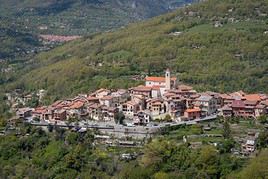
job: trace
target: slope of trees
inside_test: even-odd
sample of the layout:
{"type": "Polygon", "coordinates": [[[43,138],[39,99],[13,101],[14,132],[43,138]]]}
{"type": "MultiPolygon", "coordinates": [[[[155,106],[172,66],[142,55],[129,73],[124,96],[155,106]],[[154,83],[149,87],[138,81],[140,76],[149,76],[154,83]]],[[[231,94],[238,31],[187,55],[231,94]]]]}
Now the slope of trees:
{"type": "MultiPolygon", "coordinates": [[[[65,130],[52,126],[50,132],[45,132],[40,128],[33,128],[28,125],[20,126],[20,136],[16,136],[11,134],[4,136],[0,136],[0,174],[1,178],[23,178],[27,177],[32,178],[129,178],[146,179],[150,178],[155,179],[166,178],[263,178],[267,177],[267,150],[265,149],[255,158],[247,162],[234,156],[227,152],[221,152],[216,148],[212,146],[204,146],[199,149],[190,149],[187,144],[178,144],[174,141],[161,138],[151,140],[141,151],[142,155],[137,160],[129,161],[125,161],[119,160],[119,154],[127,150],[122,148],[118,149],[93,144],[94,139],[93,133],[89,132],[82,134],[65,130]]],[[[132,151],[140,153],[140,149],[128,149],[132,151]]]]}
{"type": "Polygon", "coordinates": [[[138,0],[111,0],[107,1],[101,0],[64,0],[59,1],[51,0],[29,0],[25,1],[17,0],[0,0],[1,5],[0,10],[0,16],[4,18],[9,18],[9,23],[16,24],[24,28],[30,29],[31,31],[39,33],[59,34],[84,35],[100,31],[110,30],[114,28],[118,28],[127,24],[128,23],[162,14],[171,10],[171,8],[175,8],[192,1],[193,0],[168,0],[164,1],[160,0],[148,0],[144,1],[138,0]]]}
{"type": "Polygon", "coordinates": [[[19,87],[31,90],[41,88],[48,89],[50,94],[64,96],[101,87],[115,88],[131,86],[141,82],[130,80],[130,76],[141,74],[162,75],[165,68],[170,67],[174,75],[178,75],[179,79],[183,82],[194,85],[199,90],[230,91],[242,89],[249,92],[267,92],[268,68],[268,55],[267,44],[268,36],[265,32],[267,28],[267,17],[265,13],[268,9],[267,1],[241,1],[234,3],[230,0],[219,1],[215,0],[210,0],[184,8],[175,12],[144,22],[130,25],[126,28],[113,32],[93,35],[67,44],[49,52],[38,55],[33,63],[17,73],[19,77],[9,88],[19,87]],[[181,32],[181,35],[173,35],[172,32],[181,32]],[[221,27],[214,27],[218,22],[221,27]]]}

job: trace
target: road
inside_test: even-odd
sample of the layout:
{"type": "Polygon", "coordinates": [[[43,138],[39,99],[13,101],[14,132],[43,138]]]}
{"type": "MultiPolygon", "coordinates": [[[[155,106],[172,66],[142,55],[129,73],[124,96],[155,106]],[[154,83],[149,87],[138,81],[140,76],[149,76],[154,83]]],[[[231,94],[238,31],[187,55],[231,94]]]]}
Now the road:
{"type": "Polygon", "coordinates": [[[129,127],[114,123],[114,122],[91,121],[83,121],[76,123],[67,124],[64,122],[53,123],[49,123],[44,121],[39,122],[27,121],[33,125],[37,126],[41,126],[56,125],[60,127],[77,127],[85,129],[98,129],[101,133],[111,134],[115,135],[119,137],[127,136],[136,137],[134,136],[144,137],[149,135],[150,136],[154,134],[167,127],[173,127],[183,125],[192,125],[200,122],[212,120],[217,118],[217,115],[211,115],[213,116],[208,116],[204,118],[192,120],[190,121],[184,121],[169,123],[168,122],[164,123],[159,123],[158,125],[140,126],[129,127]]]}

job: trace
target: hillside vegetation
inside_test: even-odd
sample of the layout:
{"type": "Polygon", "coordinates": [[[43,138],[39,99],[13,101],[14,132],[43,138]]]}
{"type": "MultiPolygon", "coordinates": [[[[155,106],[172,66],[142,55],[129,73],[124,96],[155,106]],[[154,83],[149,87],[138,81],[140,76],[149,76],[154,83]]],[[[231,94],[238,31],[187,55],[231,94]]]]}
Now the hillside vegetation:
{"type": "Polygon", "coordinates": [[[41,46],[41,44],[38,40],[37,36],[22,30],[17,29],[17,30],[12,28],[11,26],[5,25],[1,23],[0,26],[0,39],[1,43],[0,50],[0,60],[3,59],[10,59],[10,58],[14,59],[18,56],[20,56],[23,54],[27,54],[27,51],[30,51],[37,47],[41,46]]]}
{"type": "Polygon", "coordinates": [[[170,140],[159,137],[153,140],[141,148],[108,147],[94,142],[94,134],[91,130],[84,133],[78,133],[56,127],[50,126],[46,132],[40,128],[35,128],[29,125],[16,123],[20,130],[19,134],[9,134],[4,136],[0,136],[0,174],[1,178],[83,178],[109,179],[107,178],[122,179],[162,179],[185,178],[206,178],[210,179],[217,178],[233,178],[240,179],[267,178],[268,150],[263,148],[258,155],[250,160],[240,158],[233,155],[228,152],[231,140],[227,140],[217,148],[213,146],[205,145],[197,149],[192,149],[186,144],[179,144],[177,140],[170,140]],[[136,160],[129,161],[121,160],[121,154],[132,153],[140,154],[136,160]]]}
{"type": "Polygon", "coordinates": [[[146,22],[136,23],[118,31],[94,35],[69,43],[49,52],[38,55],[32,64],[17,73],[20,77],[7,88],[21,87],[30,90],[44,88],[49,90],[49,94],[60,97],[102,87],[116,88],[127,87],[141,82],[129,80],[131,75],[146,74],[162,75],[165,68],[171,68],[173,75],[177,75],[182,82],[190,84],[202,90],[229,91],[242,89],[249,92],[268,92],[268,32],[268,18],[266,12],[268,12],[268,2],[264,0],[210,0],[180,9],[172,13],[155,18],[146,22]],[[182,32],[174,35],[173,32],[182,32]]]}
{"type": "Polygon", "coordinates": [[[117,28],[126,25],[127,23],[143,19],[162,14],[191,1],[193,0],[111,0],[107,1],[103,0],[0,0],[0,17],[9,18],[9,22],[29,30],[37,33],[54,34],[60,34],[83,35],[98,31],[110,30],[113,28],[117,28]]]}

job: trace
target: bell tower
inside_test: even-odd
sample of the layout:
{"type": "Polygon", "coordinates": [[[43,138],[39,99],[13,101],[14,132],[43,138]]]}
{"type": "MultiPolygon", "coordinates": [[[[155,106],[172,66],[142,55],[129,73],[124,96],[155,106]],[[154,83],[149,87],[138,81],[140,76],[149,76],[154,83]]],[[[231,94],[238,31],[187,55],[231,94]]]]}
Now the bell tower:
{"type": "Polygon", "coordinates": [[[166,90],[170,90],[171,88],[171,80],[170,71],[171,70],[167,69],[165,75],[165,86],[166,90]]]}

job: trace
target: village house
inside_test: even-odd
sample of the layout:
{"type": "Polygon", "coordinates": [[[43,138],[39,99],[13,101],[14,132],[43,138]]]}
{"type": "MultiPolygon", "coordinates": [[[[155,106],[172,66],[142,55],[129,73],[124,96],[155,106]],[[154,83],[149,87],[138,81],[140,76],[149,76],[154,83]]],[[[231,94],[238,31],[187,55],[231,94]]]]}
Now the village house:
{"type": "Polygon", "coordinates": [[[223,98],[222,98],[220,93],[212,92],[213,91],[208,91],[203,94],[211,96],[214,98],[215,98],[216,102],[216,108],[218,109],[224,106],[224,102],[223,98]]]}
{"type": "Polygon", "coordinates": [[[147,105],[147,109],[151,112],[152,117],[156,117],[162,114],[165,114],[166,112],[166,107],[163,99],[159,98],[155,98],[153,99],[149,99],[146,101],[147,105]]]}
{"type": "Polygon", "coordinates": [[[233,116],[233,112],[232,108],[227,105],[223,106],[223,107],[219,109],[219,115],[224,117],[224,118],[228,117],[232,117],[233,116]]]}
{"type": "Polygon", "coordinates": [[[173,92],[177,94],[185,97],[189,97],[189,96],[197,94],[196,90],[193,89],[193,87],[186,85],[181,84],[179,85],[178,85],[176,90],[171,90],[171,92],[173,92]]]}
{"type": "Polygon", "coordinates": [[[37,119],[44,120],[45,119],[44,114],[46,113],[47,109],[46,107],[37,107],[39,108],[35,108],[32,112],[32,117],[33,119],[37,119]]]}
{"type": "Polygon", "coordinates": [[[67,118],[66,110],[60,109],[55,109],[57,110],[53,111],[53,115],[52,119],[55,121],[65,121],[67,118]]]}
{"type": "Polygon", "coordinates": [[[245,155],[248,155],[252,153],[256,150],[256,144],[259,133],[251,132],[249,132],[244,143],[241,144],[241,153],[245,155]]]}
{"type": "Polygon", "coordinates": [[[116,99],[115,102],[115,107],[118,107],[126,102],[130,99],[130,95],[127,90],[123,89],[120,89],[115,92],[111,93],[111,97],[112,96],[116,99]]]}
{"type": "Polygon", "coordinates": [[[53,116],[54,108],[50,107],[48,107],[45,112],[46,113],[43,113],[41,121],[42,120],[46,121],[49,122],[47,121],[52,121],[53,120],[53,116]]]}
{"type": "Polygon", "coordinates": [[[112,96],[103,96],[103,97],[99,99],[101,105],[104,105],[108,107],[115,107],[117,103],[116,104],[116,99],[112,96]]]}
{"type": "Polygon", "coordinates": [[[221,105],[226,106],[231,106],[234,100],[235,99],[230,96],[231,95],[225,94],[220,94],[221,100],[222,98],[222,102],[223,104],[221,105]]]}
{"type": "Polygon", "coordinates": [[[166,108],[166,111],[169,112],[170,116],[174,119],[184,115],[184,112],[186,108],[186,99],[183,97],[182,96],[171,93],[166,93],[168,94],[164,94],[164,100],[166,108]]]}
{"type": "Polygon", "coordinates": [[[150,113],[150,111],[146,110],[142,111],[140,111],[136,114],[135,115],[133,119],[134,124],[139,125],[145,125],[149,123],[151,118],[150,113]]]}
{"type": "Polygon", "coordinates": [[[102,109],[102,105],[98,103],[94,103],[88,106],[88,113],[90,118],[94,120],[103,120],[102,109]]]}
{"type": "Polygon", "coordinates": [[[67,112],[68,118],[68,119],[71,118],[76,118],[80,119],[86,117],[88,113],[87,112],[85,108],[85,103],[82,101],[75,101],[71,103],[70,106],[66,107],[65,108],[67,112]]]}
{"type": "Polygon", "coordinates": [[[140,109],[140,104],[136,102],[132,101],[129,101],[125,103],[122,106],[122,111],[125,116],[129,118],[132,118],[133,120],[134,114],[136,114],[140,109]]]}
{"type": "Polygon", "coordinates": [[[184,117],[189,120],[192,120],[197,119],[201,117],[201,109],[199,108],[195,108],[191,109],[186,109],[184,113],[184,117]]]}
{"type": "Polygon", "coordinates": [[[231,107],[232,107],[232,110],[235,116],[244,117],[246,117],[245,110],[245,105],[243,101],[241,100],[234,100],[231,107]]]}
{"type": "Polygon", "coordinates": [[[255,118],[254,108],[257,103],[255,102],[246,101],[238,100],[234,100],[232,104],[232,109],[235,117],[236,116],[246,118],[255,118]]]}
{"type": "Polygon", "coordinates": [[[202,115],[206,116],[216,113],[217,109],[217,101],[214,97],[206,95],[203,95],[199,97],[200,98],[195,99],[195,106],[200,108],[202,113],[202,115]]]}
{"type": "Polygon", "coordinates": [[[118,108],[113,107],[109,107],[103,106],[102,109],[102,119],[105,121],[114,121],[115,119],[116,113],[117,115],[119,111],[118,108]]]}
{"type": "Polygon", "coordinates": [[[18,109],[18,112],[17,110],[16,114],[20,119],[25,119],[25,118],[33,116],[32,115],[32,113],[33,109],[31,108],[25,107],[27,108],[22,108],[18,109]]]}
{"type": "Polygon", "coordinates": [[[131,96],[132,95],[141,95],[147,98],[151,98],[152,94],[152,87],[149,87],[141,85],[130,89],[131,96]]]}
{"type": "Polygon", "coordinates": [[[245,96],[246,94],[246,93],[240,90],[240,91],[235,92],[228,94],[235,100],[246,100],[245,96]]]}
{"type": "Polygon", "coordinates": [[[268,114],[266,108],[268,106],[266,106],[262,104],[258,104],[258,106],[257,104],[254,110],[254,113],[256,118],[266,114],[268,114]]]}
{"type": "Polygon", "coordinates": [[[110,90],[106,89],[102,89],[104,88],[100,89],[96,91],[92,94],[89,96],[94,96],[98,98],[104,98],[102,97],[107,96],[112,92],[110,90]]]}

